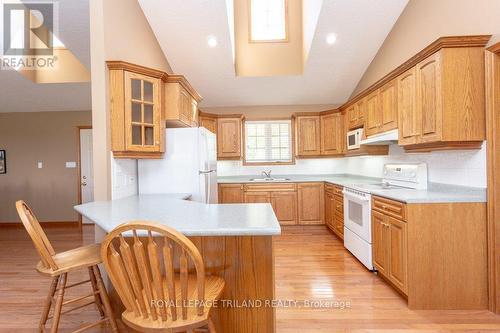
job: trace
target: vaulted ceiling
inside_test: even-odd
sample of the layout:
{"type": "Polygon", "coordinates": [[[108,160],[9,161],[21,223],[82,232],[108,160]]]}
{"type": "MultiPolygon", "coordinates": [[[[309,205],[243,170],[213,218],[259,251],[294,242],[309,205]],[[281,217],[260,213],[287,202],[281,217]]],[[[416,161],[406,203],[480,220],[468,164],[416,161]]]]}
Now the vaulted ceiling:
{"type": "Polygon", "coordinates": [[[303,0],[313,1],[320,6],[318,18],[309,21],[315,26],[304,27],[304,31],[312,32],[311,44],[302,75],[251,77],[236,76],[233,58],[234,37],[228,13],[231,13],[232,0],[171,0],[167,1],[149,0],[138,0],[171,66],[176,73],[184,74],[204,98],[202,106],[286,105],[297,104],[341,104],[347,100],[409,0],[386,0],[382,1],[364,0],[303,0]],[[338,39],[334,45],[328,45],[325,40],[330,33],[335,33],[338,39]],[[213,48],[208,47],[206,39],[213,35],[217,40],[217,46],[213,48]]]}
{"type": "MultiPolygon", "coordinates": [[[[0,70],[0,112],[26,112],[49,111],[78,111],[91,109],[91,93],[90,82],[78,83],[61,83],[39,84],[35,83],[14,70],[0,70]]],[[[63,0],[58,2],[58,13],[55,17],[59,26],[58,37],[64,44],[89,71],[90,69],[90,39],[89,16],[89,5],[88,0],[63,0]]]]}

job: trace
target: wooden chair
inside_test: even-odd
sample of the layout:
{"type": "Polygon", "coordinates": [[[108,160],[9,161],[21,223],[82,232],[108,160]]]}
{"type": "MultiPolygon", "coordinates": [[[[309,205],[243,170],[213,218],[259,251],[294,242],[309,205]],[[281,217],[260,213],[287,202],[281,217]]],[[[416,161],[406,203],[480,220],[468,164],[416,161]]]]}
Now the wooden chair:
{"type": "Polygon", "coordinates": [[[215,327],[210,317],[211,308],[222,293],[225,283],[222,278],[214,276],[205,276],[205,267],[200,253],[193,243],[186,237],[175,230],[166,226],[150,222],[136,221],[120,225],[107,235],[101,246],[101,254],[110,279],[125,307],[122,317],[125,324],[136,330],[144,332],[197,332],[201,329],[216,333],[215,327]]]}
{"type": "Polygon", "coordinates": [[[45,302],[39,326],[40,332],[45,332],[45,326],[48,320],[52,319],[51,333],[57,332],[61,315],[89,305],[95,303],[100,313],[101,319],[76,330],[72,333],[80,332],[108,321],[113,332],[118,332],[108,297],[98,266],[102,261],[100,254],[100,244],[94,244],[59,253],[55,252],[39,223],[32,211],[24,201],[16,201],[16,208],[23,224],[33,242],[41,260],[36,267],[37,271],[44,275],[52,277],[52,281],[47,298],[45,302]],[[64,301],[65,290],[85,283],[90,283],[93,291],[87,295],[64,301]],[[69,285],[67,285],[68,272],[88,268],[89,279],[69,285]],[[62,307],[73,303],[74,307],[62,312],[62,307]],[[50,310],[56,293],[53,315],[49,316],[50,310]],[[78,303],[87,300],[82,304],[78,303]]]}

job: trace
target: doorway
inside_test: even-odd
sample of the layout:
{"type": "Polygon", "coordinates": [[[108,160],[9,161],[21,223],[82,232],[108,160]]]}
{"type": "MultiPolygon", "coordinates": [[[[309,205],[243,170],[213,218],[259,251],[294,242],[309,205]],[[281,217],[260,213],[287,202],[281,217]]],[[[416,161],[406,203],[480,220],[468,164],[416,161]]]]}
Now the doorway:
{"type": "MultiPolygon", "coordinates": [[[[86,127],[80,126],[78,130],[79,153],[78,182],[79,203],[85,203],[94,201],[93,166],[93,152],[92,127],[86,127]]],[[[91,221],[84,217],[80,216],[80,223],[87,224],[91,224],[91,221]]]]}

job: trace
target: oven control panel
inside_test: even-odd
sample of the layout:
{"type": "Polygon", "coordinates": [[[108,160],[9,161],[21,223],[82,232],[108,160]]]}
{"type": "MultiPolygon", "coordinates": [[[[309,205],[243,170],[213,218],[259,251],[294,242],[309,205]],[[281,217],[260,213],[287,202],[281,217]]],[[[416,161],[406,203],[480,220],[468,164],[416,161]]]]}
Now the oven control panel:
{"type": "Polygon", "coordinates": [[[383,181],[391,184],[403,186],[418,189],[427,189],[427,167],[426,163],[419,163],[417,164],[385,164],[383,171],[383,181]]]}

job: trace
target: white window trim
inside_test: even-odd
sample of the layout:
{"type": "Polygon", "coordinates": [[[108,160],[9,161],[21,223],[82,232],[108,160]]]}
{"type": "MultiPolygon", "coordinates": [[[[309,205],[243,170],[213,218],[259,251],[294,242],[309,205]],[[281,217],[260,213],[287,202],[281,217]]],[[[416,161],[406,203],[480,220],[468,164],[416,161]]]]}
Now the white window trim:
{"type": "MultiPolygon", "coordinates": [[[[293,123],[291,119],[275,119],[273,120],[249,120],[245,121],[243,125],[244,152],[243,165],[286,165],[295,164],[294,145],[294,140],[293,123]],[[248,139],[247,132],[247,123],[287,123],[289,126],[289,140],[290,160],[247,160],[248,139]]],[[[271,149],[270,147],[265,149],[271,149]]]]}
{"type": "Polygon", "coordinates": [[[248,39],[250,43],[285,43],[289,41],[289,25],[288,4],[288,0],[284,0],[285,14],[284,12],[285,34],[285,38],[281,39],[253,39],[252,30],[252,0],[248,0],[248,39]]]}

